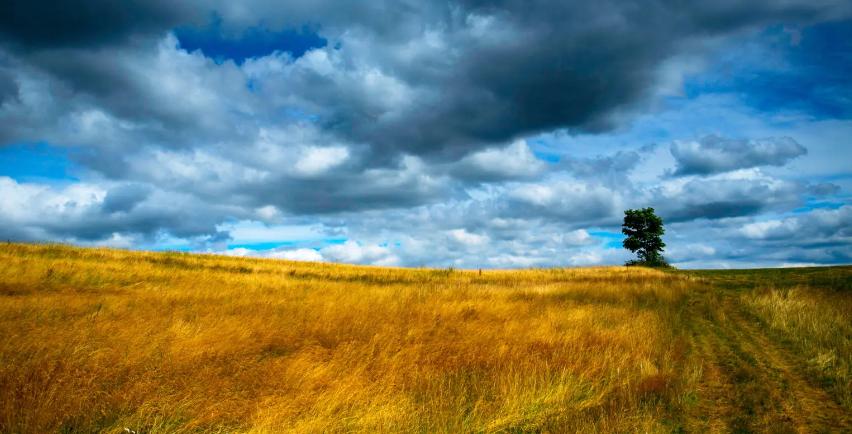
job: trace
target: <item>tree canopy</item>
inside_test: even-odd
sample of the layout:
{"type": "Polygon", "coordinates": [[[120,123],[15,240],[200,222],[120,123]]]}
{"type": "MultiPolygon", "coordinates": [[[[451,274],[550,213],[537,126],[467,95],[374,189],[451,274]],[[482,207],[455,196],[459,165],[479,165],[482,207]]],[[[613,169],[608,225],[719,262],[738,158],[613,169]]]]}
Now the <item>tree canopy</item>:
{"type": "Polygon", "coordinates": [[[665,233],[662,219],[655,214],[654,208],[649,207],[637,210],[629,209],[625,211],[622,233],[628,237],[623,242],[623,247],[637,254],[639,261],[630,261],[629,264],[639,264],[655,266],[664,266],[669,264],[661,253],[666,245],[660,237],[665,233]]]}

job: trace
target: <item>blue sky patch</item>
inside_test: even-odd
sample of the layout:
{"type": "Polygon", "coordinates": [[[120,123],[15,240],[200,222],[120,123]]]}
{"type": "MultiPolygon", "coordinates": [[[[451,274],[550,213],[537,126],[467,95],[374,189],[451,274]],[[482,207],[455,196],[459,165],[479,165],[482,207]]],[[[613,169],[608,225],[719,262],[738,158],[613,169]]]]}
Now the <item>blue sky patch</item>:
{"type": "Polygon", "coordinates": [[[285,241],[269,242],[247,243],[236,243],[227,245],[227,249],[232,249],[243,248],[256,251],[271,250],[283,247],[290,247],[304,245],[311,245],[314,250],[318,250],[324,247],[331,245],[341,244],[345,243],[348,239],[322,239],[324,240],[313,241],[309,240],[303,241],[285,241]],[[316,247],[317,243],[321,246],[316,247]]]}
{"type": "Polygon", "coordinates": [[[173,30],[182,48],[190,52],[201,49],[205,56],[220,62],[231,60],[238,64],[242,64],[246,59],[265,56],[277,51],[288,52],[295,58],[301,57],[306,52],[312,49],[327,46],[327,40],[319,36],[315,30],[306,26],[301,29],[287,29],[275,32],[259,27],[252,27],[235,37],[223,35],[221,19],[215,18],[211,24],[205,27],[180,27],[173,30]]]}
{"type": "Polygon", "coordinates": [[[843,202],[821,201],[817,202],[812,202],[805,205],[792,211],[795,214],[808,213],[815,210],[820,209],[831,209],[836,210],[847,204],[843,202]]]}
{"type": "Polygon", "coordinates": [[[227,245],[228,249],[232,249],[243,248],[251,250],[270,250],[281,247],[293,246],[294,245],[299,244],[299,242],[263,242],[259,243],[251,243],[229,244],[227,245]]]}
{"type": "Polygon", "coordinates": [[[543,161],[550,163],[558,163],[561,156],[554,154],[548,153],[535,151],[533,153],[536,158],[543,161]]]}
{"type": "Polygon", "coordinates": [[[0,147],[0,176],[7,176],[19,182],[37,182],[61,180],[78,181],[72,174],[76,168],[68,157],[68,152],[65,148],[53,147],[45,143],[16,145],[0,147]]]}
{"type": "Polygon", "coordinates": [[[623,242],[621,241],[611,241],[604,244],[604,248],[607,249],[619,249],[623,248],[623,242]]]}
{"type": "Polygon", "coordinates": [[[801,29],[793,29],[782,26],[771,27],[751,41],[736,41],[741,45],[726,52],[715,67],[703,73],[685,79],[685,90],[688,97],[694,98],[707,93],[735,93],[741,95],[746,104],[764,112],[797,111],[822,119],[852,119],[852,64],[852,20],[825,23],[801,29]]]}
{"type": "Polygon", "coordinates": [[[625,236],[620,233],[604,231],[588,231],[589,235],[607,240],[604,244],[604,249],[618,249],[622,248],[622,241],[625,236]]]}
{"type": "Polygon", "coordinates": [[[588,231],[589,235],[602,238],[615,238],[620,239],[625,238],[623,234],[619,232],[618,233],[614,232],[602,231],[588,231]]]}

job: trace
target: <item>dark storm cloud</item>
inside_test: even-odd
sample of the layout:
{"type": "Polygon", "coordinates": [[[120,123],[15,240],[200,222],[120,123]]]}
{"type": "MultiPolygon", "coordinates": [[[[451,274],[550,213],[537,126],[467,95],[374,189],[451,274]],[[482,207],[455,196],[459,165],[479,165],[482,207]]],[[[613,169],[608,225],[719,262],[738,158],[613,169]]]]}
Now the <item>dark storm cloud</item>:
{"type": "Polygon", "coordinates": [[[4,241],[27,242],[32,242],[45,241],[44,233],[39,233],[31,227],[23,227],[19,225],[7,225],[0,225],[0,240],[4,241]]]}
{"type": "Polygon", "coordinates": [[[14,76],[10,71],[4,68],[0,67],[0,105],[3,105],[6,101],[17,100],[19,96],[19,88],[14,76]]]}
{"type": "Polygon", "coordinates": [[[744,225],[738,230],[724,234],[732,244],[743,244],[737,255],[751,259],[762,258],[778,261],[806,263],[838,264],[852,262],[852,210],[852,206],[846,205],[837,209],[823,208],[813,210],[782,219],[755,222],[744,225]]]}
{"type": "MultiPolygon", "coordinates": [[[[611,114],[633,108],[653,89],[661,62],[688,49],[701,50],[700,40],[782,20],[811,20],[845,8],[807,2],[751,2],[691,3],[648,1],[640,2],[464,1],[457,3],[466,19],[439,23],[451,50],[418,57],[407,65],[388,63],[408,83],[417,83],[427,89],[412,108],[402,115],[381,121],[382,113],[364,102],[349,99],[341,110],[326,114],[323,125],[343,136],[374,144],[380,153],[401,150],[421,155],[456,157],[491,143],[506,141],[521,135],[562,128],[578,131],[603,131],[617,124],[611,114]],[[477,33],[481,26],[491,33],[479,38],[477,33]]],[[[321,76],[306,76],[303,87],[316,96],[347,92],[321,76]]]]}
{"type": "Polygon", "coordinates": [[[814,249],[804,248],[796,248],[785,250],[782,254],[766,255],[774,259],[783,259],[787,261],[794,262],[825,265],[847,265],[852,263],[852,243],[848,240],[841,245],[814,249]]]}
{"type": "Polygon", "coordinates": [[[221,232],[218,227],[226,216],[241,219],[253,217],[252,211],[231,206],[207,203],[190,195],[159,190],[152,186],[137,184],[112,184],[112,188],[104,189],[94,184],[75,183],[62,188],[52,188],[42,184],[22,183],[0,175],[0,229],[0,236],[19,241],[68,241],[94,243],[118,239],[140,243],[151,243],[166,235],[201,243],[218,242],[229,234],[221,232]]]}
{"type": "Polygon", "coordinates": [[[613,217],[617,212],[617,196],[614,191],[600,185],[572,182],[557,182],[536,185],[522,185],[508,192],[506,200],[508,206],[505,212],[507,217],[524,219],[545,218],[571,224],[575,227],[581,227],[591,224],[597,225],[609,221],[614,222],[613,217]]]}
{"type": "Polygon", "coordinates": [[[678,209],[667,211],[662,214],[666,220],[673,223],[689,221],[700,219],[707,219],[711,220],[734,217],[747,216],[757,214],[765,209],[767,205],[763,200],[754,198],[742,198],[739,200],[735,200],[694,204],[688,204],[678,209]]]}
{"type": "Polygon", "coordinates": [[[677,166],[673,176],[692,175],[707,175],[740,169],[764,166],[782,166],[793,159],[807,154],[807,150],[794,140],[788,137],[766,140],[736,140],[723,138],[715,136],[708,136],[697,142],[674,142],[671,147],[671,153],[677,161],[677,166]]]}
{"type": "Polygon", "coordinates": [[[304,214],[319,215],[361,211],[409,208],[440,200],[447,199],[446,190],[419,185],[416,178],[405,180],[398,184],[385,184],[379,179],[357,176],[348,176],[336,177],[332,176],[324,179],[304,180],[287,180],[275,185],[263,186],[251,194],[261,199],[256,205],[272,204],[280,209],[299,215],[304,214]]]}
{"type": "Polygon", "coordinates": [[[105,200],[101,208],[92,207],[83,218],[50,220],[39,224],[39,228],[47,233],[49,239],[72,239],[89,242],[107,241],[115,234],[134,237],[151,243],[159,236],[164,235],[200,241],[215,242],[228,239],[230,234],[218,230],[217,225],[221,223],[222,210],[197,201],[181,204],[185,207],[176,207],[166,203],[145,203],[141,202],[120,204],[131,207],[123,210],[113,210],[108,208],[116,205],[114,201],[105,200]]]}
{"type": "Polygon", "coordinates": [[[770,209],[792,210],[802,203],[806,185],[800,183],[780,180],[764,176],[748,176],[744,177],[718,178],[698,178],[690,180],[676,189],[668,191],[664,188],[652,188],[648,200],[659,210],[659,214],[668,222],[683,222],[701,219],[713,220],[736,217],[755,215],[770,209]]]}
{"type": "Polygon", "coordinates": [[[515,180],[527,180],[534,179],[549,169],[546,164],[536,158],[524,140],[519,140],[504,148],[493,148],[480,151],[469,155],[457,162],[453,163],[447,167],[447,171],[454,179],[471,184],[494,182],[503,182],[515,180]]]}
{"type": "Polygon", "coordinates": [[[93,104],[120,120],[132,122],[146,132],[138,139],[171,147],[186,147],[203,138],[237,136],[240,110],[228,106],[242,103],[249,98],[244,76],[232,65],[214,69],[213,61],[198,55],[183,60],[170,51],[175,48],[162,41],[145,41],[123,49],[83,50],[78,49],[46,50],[32,53],[27,58],[30,64],[47,72],[58,80],[57,87],[65,86],[84,104],[93,104]],[[192,99],[199,96],[208,100],[196,102],[192,99]],[[180,70],[181,66],[192,70],[180,70]]]}
{"type": "Polygon", "coordinates": [[[98,172],[111,179],[122,179],[127,177],[131,172],[131,164],[127,161],[126,156],[116,152],[112,152],[101,150],[97,148],[86,148],[70,154],[69,159],[74,163],[84,167],[87,167],[98,172]]]}
{"type": "Polygon", "coordinates": [[[634,151],[620,151],[613,155],[605,156],[599,156],[595,158],[579,159],[568,158],[560,162],[559,166],[565,168],[577,178],[600,183],[611,188],[628,192],[635,188],[629,178],[629,174],[642,162],[643,155],[655,148],[650,146],[634,151]]]}
{"type": "Polygon", "coordinates": [[[151,192],[151,188],[147,186],[133,184],[129,184],[116,187],[108,191],[102,204],[102,212],[108,214],[119,212],[129,212],[140,203],[147,199],[151,192]]]}
{"type": "Polygon", "coordinates": [[[0,44],[10,44],[15,48],[24,51],[52,48],[73,48],[96,47],[126,42],[132,36],[160,32],[194,18],[189,3],[164,0],[88,0],[82,1],[48,0],[31,1],[23,0],[6,0],[0,3],[0,44]]]}
{"type": "MultiPolygon", "coordinates": [[[[97,0],[78,2],[24,2],[15,0],[0,7],[0,33],[6,41],[25,48],[23,58],[69,83],[73,89],[96,96],[99,102],[122,118],[139,121],[151,118],[169,128],[181,130],[193,115],[179,110],[180,100],[148,98],[151,87],[129,78],[145,64],[122,65],[101,57],[115,54],[88,49],[110,43],[128,42],[130,37],[147,35],[214,16],[221,17],[222,32],[243,30],[261,23],[273,27],[297,27],[313,22],[322,27],[321,36],[338,36],[344,58],[337,72],[364,76],[365,70],[354,70],[363,61],[374,70],[387,74],[410,91],[408,108],[399,108],[399,102],[381,101],[375,92],[315,71],[300,70],[289,75],[287,92],[309,108],[320,111],[319,122],[328,131],[346,140],[371,146],[373,163],[388,164],[399,151],[439,158],[454,158],[527,134],[562,128],[578,131],[604,131],[618,124],[612,115],[638,107],[659,80],[660,63],[687,50],[701,50],[701,40],[780,21],[807,22],[848,13],[845,2],[770,1],[681,2],[650,0],[634,2],[536,1],[380,2],[291,2],[271,4],[248,2],[239,7],[223,2],[117,2],[97,0]],[[422,50],[424,31],[433,31],[444,48],[437,50],[422,50]],[[362,43],[371,47],[357,59],[344,57],[362,43]]],[[[199,133],[222,122],[194,125],[199,133]]],[[[190,140],[184,134],[173,140],[190,140]]]]}
{"type": "Polygon", "coordinates": [[[822,245],[831,240],[844,239],[848,242],[852,234],[852,206],[846,205],[836,209],[825,208],[813,210],[805,214],[781,220],[772,220],[765,222],[759,222],[746,225],[740,230],[741,234],[751,239],[769,242],[781,242],[790,243],[803,247],[813,247],[813,243],[822,245]]]}
{"type": "Polygon", "coordinates": [[[840,186],[832,183],[820,183],[816,184],[807,186],[807,191],[810,196],[817,198],[823,198],[838,194],[841,190],[840,186]]]}
{"type": "Polygon", "coordinates": [[[570,171],[576,175],[582,177],[596,177],[603,173],[608,173],[612,172],[621,173],[626,173],[632,171],[641,160],[639,153],[632,151],[619,151],[615,155],[590,159],[576,160],[569,160],[564,163],[570,171]]]}

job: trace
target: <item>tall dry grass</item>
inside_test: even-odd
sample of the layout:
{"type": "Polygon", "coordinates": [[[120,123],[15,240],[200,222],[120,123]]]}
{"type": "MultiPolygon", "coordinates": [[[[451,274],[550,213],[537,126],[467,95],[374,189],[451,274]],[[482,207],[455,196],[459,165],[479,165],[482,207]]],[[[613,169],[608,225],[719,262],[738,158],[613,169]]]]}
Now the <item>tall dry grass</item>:
{"type": "Polygon", "coordinates": [[[0,432],[61,432],[220,432],[271,433],[354,432],[671,432],[679,406],[688,405],[701,361],[692,360],[684,307],[691,283],[683,276],[625,267],[475,272],[448,270],[375,268],[196,255],[9,244],[0,246],[0,432]]]}
{"type": "Polygon", "coordinates": [[[852,298],[848,289],[844,291],[806,285],[801,285],[791,288],[761,287],[742,296],[742,301],[749,310],[779,336],[781,340],[803,354],[807,360],[809,374],[820,380],[821,386],[830,392],[839,403],[847,409],[852,410],[852,298]]]}

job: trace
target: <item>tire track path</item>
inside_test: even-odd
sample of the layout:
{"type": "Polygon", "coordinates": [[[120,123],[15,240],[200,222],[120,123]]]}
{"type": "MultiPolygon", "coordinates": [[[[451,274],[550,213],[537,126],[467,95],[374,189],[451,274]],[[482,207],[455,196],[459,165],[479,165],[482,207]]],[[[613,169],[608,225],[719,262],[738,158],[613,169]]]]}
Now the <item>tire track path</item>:
{"type": "Polygon", "coordinates": [[[739,292],[720,289],[707,285],[700,290],[691,304],[693,341],[696,354],[703,360],[698,404],[687,416],[691,421],[690,426],[700,427],[698,432],[721,433],[852,433],[852,415],[836,403],[827,392],[803,375],[805,363],[799,356],[770,340],[753,318],[743,311],[739,298],[739,292]]]}

